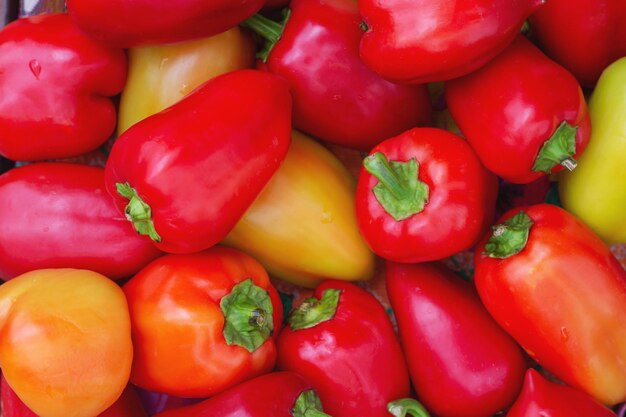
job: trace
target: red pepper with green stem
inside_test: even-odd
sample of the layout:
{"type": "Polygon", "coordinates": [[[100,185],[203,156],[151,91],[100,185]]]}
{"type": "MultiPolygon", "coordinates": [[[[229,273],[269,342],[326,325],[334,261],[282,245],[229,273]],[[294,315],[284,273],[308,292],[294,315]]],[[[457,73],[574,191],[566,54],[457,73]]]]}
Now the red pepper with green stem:
{"type": "Polygon", "coordinates": [[[409,379],[401,347],[388,316],[381,304],[373,295],[353,284],[341,281],[328,280],[321,283],[316,289],[313,297],[305,301],[290,313],[287,325],[278,336],[278,368],[299,373],[310,382],[319,395],[326,411],[334,417],[389,417],[386,409],[388,402],[409,396],[409,379]]]}
{"type": "Polygon", "coordinates": [[[466,76],[447,82],[445,86],[445,95],[449,110],[453,118],[486,167],[507,181],[514,183],[528,183],[544,175],[561,171],[565,167],[571,170],[576,167],[576,160],[586,147],[590,136],[591,124],[585,99],[577,80],[565,69],[547,57],[521,34],[504,52],[479,70],[466,76]]]}
{"type": "Polygon", "coordinates": [[[260,68],[285,78],[290,84],[294,100],[293,124],[296,128],[327,142],[367,151],[384,139],[416,126],[430,124],[431,104],[426,86],[397,85],[383,79],[363,64],[358,55],[359,40],[362,32],[359,25],[361,20],[356,3],[352,0],[294,0],[290,2],[287,20],[281,24],[256,14],[244,24],[267,39],[265,48],[261,55],[260,68]]]}
{"type": "Polygon", "coordinates": [[[412,263],[442,259],[473,246],[487,229],[493,220],[498,185],[496,176],[485,169],[468,143],[461,138],[445,130],[432,128],[415,128],[382,142],[373,149],[365,160],[358,179],[356,194],[356,212],[360,230],[371,249],[380,256],[391,261],[412,263]]]}

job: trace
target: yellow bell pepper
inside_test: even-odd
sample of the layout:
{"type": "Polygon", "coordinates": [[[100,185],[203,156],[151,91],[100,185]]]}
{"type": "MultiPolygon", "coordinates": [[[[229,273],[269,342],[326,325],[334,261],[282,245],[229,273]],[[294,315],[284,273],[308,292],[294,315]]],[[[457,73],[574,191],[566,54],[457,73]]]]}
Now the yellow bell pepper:
{"type": "Polygon", "coordinates": [[[121,97],[118,119],[118,134],[122,133],[135,123],[170,106],[181,99],[205,81],[218,75],[235,70],[254,67],[256,49],[251,37],[238,26],[227,31],[211,37],[171,44],[150,47],[132,48],[128,50],[129,64],[127,83],[121,97]]]}
{"type": "Polygon", "coordinates": [[[559,193],[563,207],[584,221],[602,238],[609,244],[626,243],[626,162],[626,98],[626,58],[622,58],[611,65],[603,72],[593,92],[589,102],[589,108],[592,125],[592,131],[589,145],[579,159],[577,168],[570,172],[564,171],[559,177],[559,193]]]}
{"type": "Polygon", "coordinates": [[[354,208],[355,181],[342,163],[327,149],[312,139],[294,130],[289,151],[281,167],[223,243],[241,250],[254,257],[264,265],[271,275],[297,285],[312,288],[325,278],[331,278],[350,281],[370,279],[374,273],[374,256],[359,233],[354,208]]]}

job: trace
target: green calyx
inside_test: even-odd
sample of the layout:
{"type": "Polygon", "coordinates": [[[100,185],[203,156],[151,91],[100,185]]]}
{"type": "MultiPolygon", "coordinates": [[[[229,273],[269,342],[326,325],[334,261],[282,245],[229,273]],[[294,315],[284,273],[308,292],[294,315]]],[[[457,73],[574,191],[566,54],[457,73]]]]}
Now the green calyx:
{"type": "Polygon", "coordinates": [[[223,297],[219,303],[225,319],[223,334],[228,345],[236,345],[246,348],[249,352],[253,352],[269,338],[273,330],[273,306],[268,291],[254,284],[250,277],[234,286],[230,293],[223,297]]]}
{"type": "Polygon", "coordinates": [[[387,411],[395,417],[404,417],[408,415],[415,417],[430,417],[430,415],[424,407],[416,400],[412,398],[405,398],[397,400],[390,402],[387,406],[387,411]]]}
{"type": "Polygon", "coordinates": [[[311,389],[302,392],[297,398],[294,406],[291,411],[291,414],[295,417],[330,417],[329,415],[323,412],[322,405],[319,396],[311,389]]]}
{"type": "Polygon", "coordinates": [[[542,172],[549,174],[555,166],[560,164],[570,171],[576,167],[576,161],[572,158],[576,151],[576,133],[578,128],[570,125],[565,121],[563,121],[548,140],[543,144],[539,151],[531,170],[537,172],[542,172]]]}
{"type": "Polygon", "coordinates": [[[332,319],[335,315],[338,304],[341,291],[337,289],[330,288],[323,291],[321,300],[313,297],[307,299],[302,302],[299,307],[294,310],[289,317],[288,322],[293,330],[299,330],[313,327],[320,323],[332,319]]]}
{"type": "Polygon", "coordinates": [[[427,203],[429,196],[429,186],[418,179],[419,165],[415,158],[406,162],[388,161],[385,155],[379,151],[363,159],[363,164],[366,170],[378,179],[379,183],[374,186],[372,190],[377,200],[385,210],[397,221],[401,221],[421,212],[427,203]]]}
{"type": "Polygon", "coordinates": [[[127,181],[126,183],[116,183],[116,188],[119,195],[129,200],[129,201],[125,208],[125,213],[126,217],[133,225],[135,229],[139,234],[148,236],[155,242],[160,242],[161,238],[155,229],[152,218],[151,207],[142,200],[135,189],[131,187],[127,181]]]}
{"type": "Polygon", "coordinates": [[[492,235],[485,245],[485,249],[482,253],[492,258],[504,259],[514,255],[523,250],[527,243],[530,229],[533,224],[532,220],[524,211],[520,211],[502,223],[492,226],[492,235]]]}
{"type": "Polygon", "coordinates": [[[283,19],[281,22],[277,22],[266,17],[258,13],[252,16],[241,23],[241,26],[246,27],[262,37],[265,41],[261,49],[257,54],[257,58],[261,59],[263,63],[267,62],[269,55],[277,42],[280,40],[285,26],[290,16],[291,10],[287,8],[283,10],[283,19]]]}

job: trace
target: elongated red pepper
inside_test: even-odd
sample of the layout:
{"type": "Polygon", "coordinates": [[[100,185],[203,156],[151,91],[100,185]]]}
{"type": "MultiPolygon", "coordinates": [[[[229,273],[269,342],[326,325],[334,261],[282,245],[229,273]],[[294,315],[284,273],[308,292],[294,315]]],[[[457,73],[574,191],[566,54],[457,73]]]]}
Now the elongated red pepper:
{"type": "Polygon", "coordinates": [[[430,124],[431,104],[426,86],[396,85],[382,78],[363,64],[359,57],[359,42],[362,32],[359,26],[361,20],[356,2],[352,0],[292,0],[289,6],[290,14],[283,25],[257,15],[246,21],[246,25],[253,28],[268,39],[261,68],[289,80],[294,99],[293,126],[324,141],[367,151],[382,140],[416,126],[430,124]]]}
{"type": "Polygon", "coordinates": [[[290,314],[288,324],[278,336],[278,368],[299,373],[309,381],[318,393],[327,412],[334,417],[389,417],[386,408],[390,401],[409,396],[409,379],[401,347],[388,316],[382,306],[374,296],[353,284],[342,281],[328,280],[323,282],[316,288],[314,298],[307,299],[290,314]]]}
{"type": "Polygon", "coordinates": [[[16,20],[0,31],[0,145],[0,154],[12,160],[27,161],[62,158],[79,155],[97,148],[108,139],[114,130],[116,122],[115,107],[109,98],[121,92],[126,79],[126,57],[123,50],[103,45],[86,36],[76,28],[66,14],[50,14],[16,20]]]}
{"type": "Polygon", "coordinates": [[[626,272],[607,246],[583,223],[567,211],[552,205],[540,204],[508,211],[483,239],[475,252],[475,282],[480,296],[487,309],[500,325],[519,342],[526,351],[543,366],[566,383],[584,390],[602,402],[611,405],[626,400],[626,302],[626,272]]]}
{"type": "Polygon", "coordinates": [[[215,416],[226,417],[331,417],[322,411],[322,405],[311,384],[299,375],[292,372],[273,372],[247,381],[197,404],[170,410],[157,414],[153,417],[211,417],[215,416]]]}
{"type": "Polygon", "coordinates": [[[447,82],[445,86],[445,96],[451,115],[486,167],[507,181],[515,183],[528,183],[546,174],[562,171],[564,167],[575,169],[576,159],[584,151],[589,141],[591,124],[584,96],[577,81],[567,70],[548,58],[521,34],[504,52],[482,68],[466,76],[447,82]]]}
{"type": "Polygon", "coordinates": [[[52,268],[73,268],[93,270],[113,279],[129,278],[149,262],[162,254],[152,244],[136,234],[132,227],[119,213],[116,206],[104,188],[104,172],[102,168],[76,164],[42,162],[15,168],[0,176],[0,228],[2,236],[0,240],[0,277],[5,280],[35,269],[52,268]]]}
{"type": "Polygon", "coordinates": [[[114,197],[119,208],[135,226],[138,232],[149,236],[159,248],[167,252],[190,253],[205,249],[222,240],[235,225],[279,167],[287,152],[291,136],[291,99],[286,82],[273,75],[255,70],[239,70],[211,79],[181,101],[161,112],[137,123],[121,135],[114,145],[105,168],[105,178],[107,189],[114,197]]]}

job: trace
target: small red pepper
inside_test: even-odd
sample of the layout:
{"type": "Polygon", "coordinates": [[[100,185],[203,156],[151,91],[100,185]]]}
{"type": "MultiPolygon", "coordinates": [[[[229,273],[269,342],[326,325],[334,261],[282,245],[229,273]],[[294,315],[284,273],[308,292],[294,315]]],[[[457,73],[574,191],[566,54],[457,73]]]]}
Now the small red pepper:
{"type": "Polygon", "coordinates": [[[0,146],[0,154],[12,160],[27,161],[62,158],[80,155],[97,148],[105,142],[114,131],[116,123],[116,110],[110,98],[121,92],[126,79],[126,57],[123,50],[103,45],[88,37],[77,29],[66,14],[49,14],[15,20],[0,31],[0,146]]]}
{"type": "Polygon", "coordinates": [[[589,141],[591,124],[586,102],[578,82],[567,70],[548,58],[521,34],[504,52],[482,68],[466,76],[445,83],[445,96],[451,115],[486,167],[507,181],[514,183],[528,183],[544,175],[561,171],[565,167],[571,170],[575,168],[577,159],[584,151],[589,141]]]}

